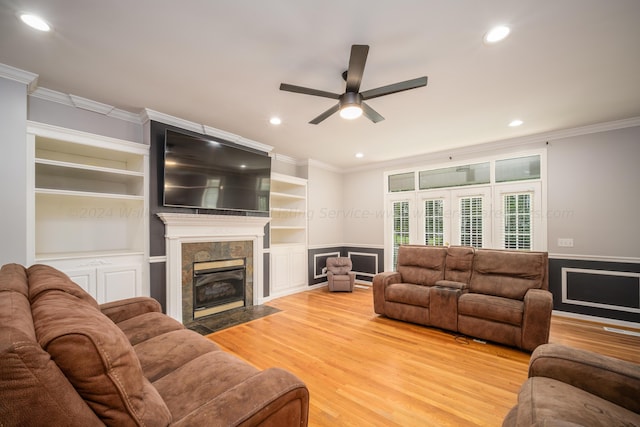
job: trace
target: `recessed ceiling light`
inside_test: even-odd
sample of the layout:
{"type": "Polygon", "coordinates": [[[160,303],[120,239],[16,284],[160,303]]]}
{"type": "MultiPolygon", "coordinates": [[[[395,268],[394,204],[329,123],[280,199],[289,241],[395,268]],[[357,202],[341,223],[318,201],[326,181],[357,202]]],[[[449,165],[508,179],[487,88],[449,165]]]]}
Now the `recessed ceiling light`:
{"type": "Polygon", "coordinates": [[[508,126],[512,127],[516,127],[522,125],[523,123],[523,121],[518,119],[515,119],[510,122],[508,126]]]}
{"type": "Polygon", "coordinates": [[[273,116],[275,117],[271,117],[269,121],[272,125],[279,125],[283,122],[282,121],[279,117],[273,116]]]}
{"type": "Polygon", "coordinates": [[[360,152],[358,153],[356,153],[355,156],[357,158],[363,158],[364,156],[364,154],[360,152]]]}
{"type": "Polygon", "coordinates": [[[38,16],[33,14],[26,13],[22,13],[19,17],[23,22],[31,27],[40,31],[48,32],[51,28],[49,24],[45,20],[38,16]]]}
{"type": "Polygon", "coordinates": [[[484,42],[488,44],[493,44],[498,42],[504,39],[508,36],[510,32],[510,28],[506,26],[496,26],[486,33],[484,37],[484,42]]]}

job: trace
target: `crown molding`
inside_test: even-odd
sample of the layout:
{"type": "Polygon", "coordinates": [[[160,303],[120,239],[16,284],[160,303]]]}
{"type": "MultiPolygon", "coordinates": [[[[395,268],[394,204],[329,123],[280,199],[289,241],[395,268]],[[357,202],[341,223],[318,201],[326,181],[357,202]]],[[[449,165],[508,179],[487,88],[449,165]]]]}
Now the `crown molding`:
{"type": "Polygon", "coordinates": [[[437,160],[449,159],[451,157],[461,157],[494,151],[516,148],[520,150],[547,143],[548,141],[557,140],[632,127],[640,126],[640,116],[613,121],[600,123],[573,128],[556,130],[524,136],[476,144],[445,150],[441,150],[410,157],[406,157],[364,165],[360,167],[350,168],[348,172],[357,172],[370,170],[396,168],[402,167],[412,164],[437,160]]]}
{"type": "Polygon", "coordinates": [[[84,98],[74,95],[61,93],[47,88],[39,87],[29,94],[30,96],[52,102],[54,102],[71,107],[82,109],[108,116],[117,119],[131,122],[137,124],[142,124],[139,114],[135,114],[124,110],[118,109],[113,106],[84,98]]]}
{"type": "Polygon", "coordinates": [[[339,168],[333,165],[326,163],[313,159],[308,159],[305,161],[301,163],[304,165],[311,166],[333,172],[338,173],[342,173],[345,171],[341,168],[339,168]]]}
{"type": "Polygon", "coordinates": [[[12,80],[26,85],[29,93],[33,92],[37,87],[37,83],[39,75],[4,64],[0,63],[0,77],[12,80]]]}
{"type": "Polygon", "coordinates": [[[272,158],[279,162],[291,164],[298,166],[300,162],[296,159],[292,157],[277,153],[272,153],[272,158]]]}
{"type": "Polygon", "coordinates": [[[272,146],[248,139],[235,134],[205,125],[182,119],[163,113],[148,109],[144,109],[141,113],[141,118],[143,123],[150,120],[156,121],[205,135],[216,137],[233,143],[260,151],[269,153],[273,150],[272,146]]]}

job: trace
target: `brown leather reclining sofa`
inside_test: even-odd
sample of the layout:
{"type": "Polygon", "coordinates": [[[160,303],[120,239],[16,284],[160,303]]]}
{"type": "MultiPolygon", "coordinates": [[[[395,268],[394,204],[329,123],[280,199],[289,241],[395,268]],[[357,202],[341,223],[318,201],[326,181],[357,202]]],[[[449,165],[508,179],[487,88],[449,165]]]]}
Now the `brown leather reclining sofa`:
{"type": "Polygon", "coordinates": [[[532,351],[538,346],[548,342],[552,305],[552,296],[548,289],[548,254],[543,252],[475,249],[471,247],[448,247],[413,245],[404,245],[399,248],[396,271],[376,274],[373,281],[374,310],[377,314],[404,321],[433,326],[470,336],[532,351]]]}
{"type": "Polygon", "coordinates": [[[305,384],[292,374],[277,367],[261,371],[221,349],[213,342],[186,328],[180,323],[161,313],[160,303],[150,298],[140,297],[100,305],[65,275],[51,267],[36,265],[28,269],[16,264],[6,264],[0,271],[0,426],[169,426],[307,426],[309,395],[305,384]]]}

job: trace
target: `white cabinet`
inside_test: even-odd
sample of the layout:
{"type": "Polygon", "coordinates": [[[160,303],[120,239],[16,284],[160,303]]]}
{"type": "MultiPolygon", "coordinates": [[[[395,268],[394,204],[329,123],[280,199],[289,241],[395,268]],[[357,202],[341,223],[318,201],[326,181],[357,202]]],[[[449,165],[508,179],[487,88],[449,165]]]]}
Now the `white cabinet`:
{"type": "Polygon", "coordinates": [[[41,263],[52,265],[75,277],[78,283],[101,303],[125,296],[149,295],[146,262],[148,255],[148,182],[148,146],[141,144],[110,138],[29,121],[27,129],[27,145],[30,170],[30,193],[28,212],[30,217],[28,259],[30,264],[41,263]]]}
{"type": "Polygon", "coordinates": [[[142,257],[128,256],[121,257],[110,257],[98,259],[82,259],[52,260],[45,263],[65,272],[71,279],[96,299],[99,303],[103,303],[143,295],[143,277],[144,261],[142,257]]]}
{"type": "Polygon", "coordinates": [[[308,279],[307,242],[307,181],[303,179],[274,173],[271,178],[271,188],[270,213],[271,217],[270,230],[270,264],[271,268],[270,289],[270,297],[276,297],[305,290],[307,289],[308,279]]]}
{"type": "Polygon", "coordinates": [[[287,246],[281,245],[271,249],[271,289],[270,297],[277,297],[297,292],[307,288],[307,273],[308,269],[307,256],[307,249],[306,245],[291,245],[287,246]]]}

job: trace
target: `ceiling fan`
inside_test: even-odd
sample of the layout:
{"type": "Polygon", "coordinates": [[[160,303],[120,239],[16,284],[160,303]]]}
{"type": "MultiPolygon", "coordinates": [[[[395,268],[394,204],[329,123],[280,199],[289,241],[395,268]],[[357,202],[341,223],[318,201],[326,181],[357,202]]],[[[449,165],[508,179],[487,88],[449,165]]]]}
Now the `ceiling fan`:
{"type": "Polygon", "coordinates": [[[348,68],[342,75],[346,83],[345,93],[340,94],[283,83],[280,86],[280,90],[316,96],[328,98],[337,99],[338,103],[309,122],[311,124],[318,124],[339,110],[341,117],[348,119],[354,119],[363,114],[374,123],[384,120],[382,116],[363,101],[427,85],[427,76],[392,84],[361,92],[359,91],[369,49],[369,45],[352,45],[348,68]]]}

